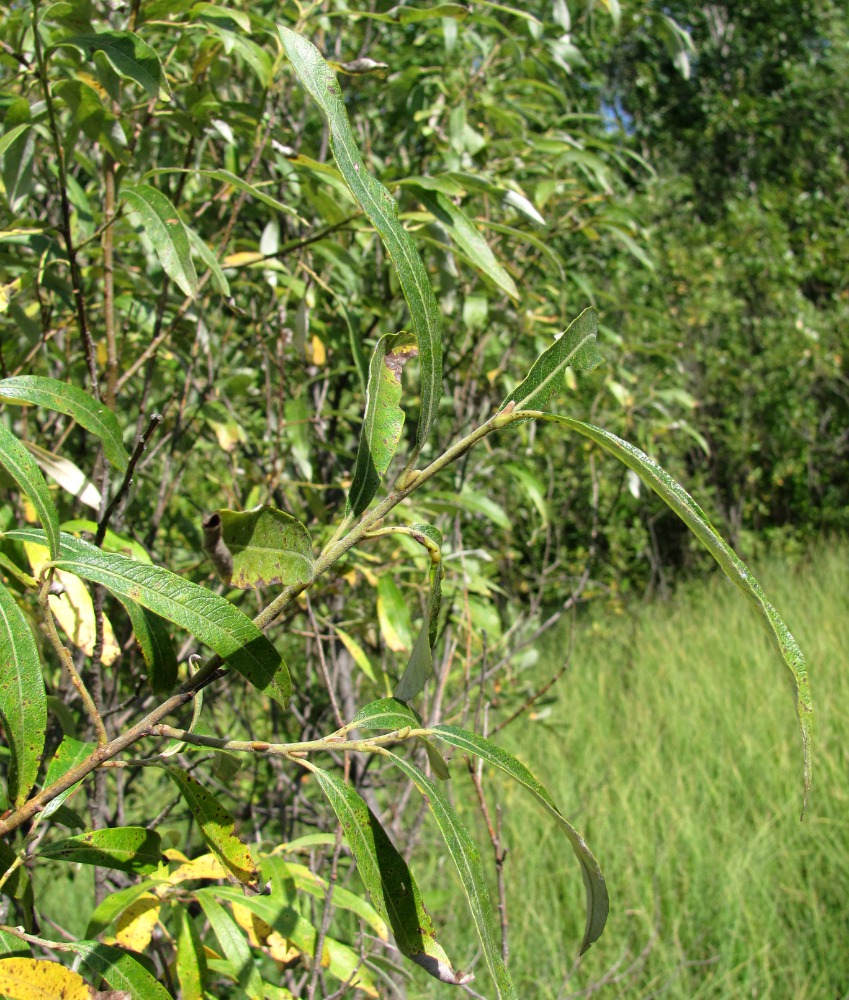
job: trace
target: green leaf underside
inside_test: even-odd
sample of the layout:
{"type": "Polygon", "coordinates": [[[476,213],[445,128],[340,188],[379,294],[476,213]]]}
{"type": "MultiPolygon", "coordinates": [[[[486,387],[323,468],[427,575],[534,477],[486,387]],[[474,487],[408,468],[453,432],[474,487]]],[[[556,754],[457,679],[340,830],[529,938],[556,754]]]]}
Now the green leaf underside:
{"type": "Polygon", "coordinates": [[[310,768],[328,799],[344,831],[362,879],[378,912],[391,926],[400,951],[440,981],[456,985],[471,981],[473,977],[454,970],[448,957],[437,941],[432,921],[423,904],[417,884],[405,861],[399,854],[377,819],[357,792],[337,776],[318,768],[310,768]]]}
{"type": "MultiPolygon", "coordinates": [[[[263,996],[262,983],[244,933],[229,913],[215,898],[217,894],[205,889],[197,891],[195,895],[203,910],[240,987],[251,1000],[259,1000],[263,996]]],[[[239,901],[246,903],[249,897],[245,897],[239,901]]]]}
{"type": "MultiPolygon", "coordinates": [[[[44,782],[44,787],[47,788],[54,784],[69,771],[86,760],[96,748],[96,744],[82,742],[66,735],[57,749],[50,763],[44,782]]],[[[66,789],[48,803],[42,814],[46,818],[53,814],[79,786],[79,782],[66,789]]]]}
{"type": "MultiPolygon", "coordinates": [[[[196,895],[207,913],[204,899],[211,903],[214,897],[242,906],[255,914],[307,955],[314,956],[317,936],[316,928],[299,913],[273,893],[269,896],[243,896],[238,889],[225,887],[209,887],[197,891],[196,895]]],[[[357,986],[374,993],[374,984],[369,970],[362,965],[358,951],[327,936],[321,958],[322,966],[335,978],[343,982],[351,981],[350,986],[357,986]]]]}
{"type": "Polygon", "coordinates": [[[554,817],[567,836],[580,865],[586,891],[587,907],[587,918],[581,953],[585,952],[600,936],[604,928],[609,910],[609,898],[604,878],[598,863],[581,836],[566,820],[557,808],[546,789],[541,785],[529,769],[515,757],[484,738],[455,726],[436,726],[431,731],[433,735],[450,744],[477,756],[500,769],[528,789],[554,817]]]}
{"type": "Polygon", "coordinates": [[[165,195],[150,185],[140,184],[133,186],[123,186],[120,194],[128,204],[130,210],[136,214],[153,246],[165,272],[189,298],[193,298],[197,291],[198,280],[191,254],[191,242],[186,228],[173,205],[165,195]]]}
{"type": "Polygon", "coordinates": [[[177,681],[178,665],[177,659],[166,623],[162,618],[129,598],[120,598],[130,618],[136,640],[148,669],[148,680],[154,693],[167,693],[172,690],[177,681]]]}
{"type": "Polygon", "coordinates": [[[795,639],[746,566],[714,528],[704,512],[682,486],[640,449],[604,430],[572,418],[546,413],[527,413],[529,417],[563,425],[592,440],[635,472],[646,485],[656,492],[690,529],[708,550],[729,578],[767,621],[779,650],[793,678],[803,749],[805,799],[811,783],[811,754],[813,723],[813,708],[804,657],[795,639]]]}
{"type": "Polygon", "coordinates": [[[315,46],[287,28],[280,27],[283,45],[301,82],[321,109],[329,128],[332,152],[343,177],[379,234],[393,260],[404,295],[409,307],[419,350],[421,378],[421,409],[417,434],[417,446],[420,451],[426,441],[437,412],[442,388],[442,367],[441,316],[426,270],[411,238],[398,220],[397,203],[386,188],[368,173],[355,141],[338,84],[333,73],[315,46]]]}
{"type": "Polygon", "coordinates": [[[424,619],[407,665],[394,691],[394,697],[405,702],[410,701],[420,693],[433,672],[432,652],[429,640],[429,634],[428,620],[424,619]]]}
{"type": "Polygon", "coordinates": [[[589,307],[577,317],[566,330],[536,361],[525,379],[503,401],[501,409],[512,401],[516,410],[541,407],[545,405],[553,393],[562,388],[566,369],[570,367],[581,370],[591,370],[604,360],[597,350],[596,341],[598,323],[597,312],[589,307]]]}
{"type": "Polygon", "coordinates": [[[499,288],[515,300],[520,296],[512,277],[498,261],[487,242],[473,223],[463,211],[441,192],[416,188],[416,195],[424,205],[446,229],[458,248],[470,259],[474,266],[499,288]]]}
{"type": "Polygon", "coordinates": [[[127,468],[129,457],[123,445],[121,429],[115,416],[104,404],[98,402],[86,392],[73,385],[52,378],[37,376],[15,376],[0,381],[0,399],[44,407],[71,417],[81,426],[99,438],[102,443],[107,460],[122,473],[127,468]]]}
{"type": "Polygon", "coordinates": [[[156,51],[139,36],[130,32],[105,31],[95,34],[81,35],[63,38],[56,43],[56,47],[75,47],[89,58],[97,51],[103,52],[112,67],[119,76],[135,81],[154,99],[170,100],[171,96],[165,73],[156,51]]]}
{"type": "Polygon", "coordinates": [[[168,773],[179,789],[198,825],[203,838],[221,864],[230,875],[241,884],[255,891],[259,891],[259,874],[247,846],[234,834],[235,822],[232,816],[207,789],[189,774],[176,768],[169,768],[168,773]]]}
{"type": "Polygon", "coordinates": [[[385,730],[400,730],[406,727],[417,728],[421,727],[421,721],[418,715],[404,702],[393,697],[378,700],[363,707],[354,717],[351,722],[351,726],[364,730],[380,729],[385,730]]]}
{"type": "Polygon", "coordinates": [[[39,849],[37,857],[99,866],[137,874],[149,874],[157,870],[160,864],[165,860],[162,854],[159,834],[144,827],[117,827],[91,831],[48,844],[39,849]]]}
{"type": "Polygon", "coordinates": [[[42,544],[46,544],[50,551],[51,557],[57,557],[59,550],[59,518],[47,484],[38,466],[27,450],[13,434],[0,423],[0,464],[11,476],[31,502],[43,527],[45,538],[42,544]]]}
{"type": "MultiPolygon", "coordinates": [[[[127,597],[153,612],[185,629],[209,646],[257,688],[264,691],[285,709],[291,693],[291,682],[286,665],[269,640],[244,614],[223,598],[162,568],[137,562],[115,553],[107,553],[73,536],[61,533],[61,558],[54,564],[59,568],[106,587],[119,597],[127,597]]],[[[6,533],[6,537],[44,544],[44,533],[36,529],[17,529],[6,533]]]]}
{"type": "Polygon", "coordinates": [[[181,991],[182,1000],[203,1000],[203,984],[206,973],[206,961],[202,942],[194,921],[183,906],[178,903],[171,909],[176,923],[176,969],[181,991]]]}
{"type": "Polygon", "coordinates": [[[312,542],[307,528],[293,516],[268,505],[262,505],[249,511],[242,512],[223,509],[216,512],[221,522],[222,540],[232,556],[233,568],[229,584],[240,589],[253,589],[259,587],[279,585],[285,586],[311,581],[313,573],[312,542]]]}
{"type": "Polygon", "coordinates": [[[0,582],[0,710],[5,738],[11,754],[8,776],[8,796],[15,806],[23,805],[36,780],[43,751],[47,724],[47,703],[38,649],[30,627],[11,593],[0,582]]]}
{"type": "Polygon", "coordinates": [[[425,799],[436,821],[460,877],[472,914],[487,966],[494,982],[499,1000],[518,1000],[518,996],[501,955],[500,943],[494,935],[492,907],[478,849],[457,816],[441,789],[410,762],[388,750],[383,753],[413,782],[425,799]]]}
{"type": "Polygon", "coordinates": [[[352,484],[348,495],[346,514],[357,517],[365,510],[377,491],[397,448],[405,420],[404,410],[399,406],[402,393],[402,370],[406,361],[418,354],[418,347],[410,334],[386,334],[378,340],[370,361],[364,417],[358,447],[352,484]]]}
{"type": "Polygon", "coordinates": [[[87,971],[96,978],[102,977],[113,990],[128,991],[132,1000],[172,1000],[171,995],[159,981],[128,953],[118,948],[95,941],[77,941],[70,944],[71,949],[78,954],[87,971]]]}

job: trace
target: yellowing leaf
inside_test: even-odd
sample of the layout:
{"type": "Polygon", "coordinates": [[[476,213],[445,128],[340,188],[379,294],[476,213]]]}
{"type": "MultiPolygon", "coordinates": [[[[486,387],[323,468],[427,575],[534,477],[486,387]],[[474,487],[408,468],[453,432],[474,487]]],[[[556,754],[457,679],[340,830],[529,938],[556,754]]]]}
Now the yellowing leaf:
{"type": "MultiPolygon", "coordinates": [[[[228,878],[227,872],[213,854],[206,854],[190,861],[177,851],[167,850],[166,854],[170,860],[178,860],[185,861],[167,877],[169,885],[176,885],[182,882],[192,880],[219,880],[228,878]]],[[[165,887],[160,887],[157,892],[161,894],[165,887]]]]}
{"type": "Polygon", "coordinates": [[[222,264],[227,267],[242,267],[265,259],[265,255],[258,252],[247,252],[239,252],[229,255],[223,259],[222,264]]]}
{"type": "Polygon", "coordinates": [[[312,335],[308,351],[309,360],[316,366],[323,366],[326,360],[327,354],[324,344],[318,336],[312,335]]]}
{"type": "Polygon", "coordinates": [[[10,958],[0,960],[0,991],[12,1000],[88,1000],[100,995],[77,974],[55,962],[25,958],[10,958]]]}
{"type": "Polygon", "coordinates": [[[153,930],[158,920],[161,906],[160,900],[154,895],[146,893],[124,910],[117,922],[116,929],[116,939],[119,945],[129,950],[141,953],[145,952],[150,944],[153,930]]]}
{"type": "MultiPolygon", "coordinates": [[[[64,589],[63,594],[50,594],[49,604],[55,618],[73,645],[90,657],[93,653],[95,642],[95,620],[93,604],[89,592],[79,577],[61,570],[54,570],[54,581],[64,589]]],[[[102,663],[108,667],[121,655],[110,621],[103,615],[103,640],[102,663]]],[[[30,542],[24,542],[24,548],[33,570],[33,575],[38,576],[49,561],[49,552],[47,548],[30,542]]]]}

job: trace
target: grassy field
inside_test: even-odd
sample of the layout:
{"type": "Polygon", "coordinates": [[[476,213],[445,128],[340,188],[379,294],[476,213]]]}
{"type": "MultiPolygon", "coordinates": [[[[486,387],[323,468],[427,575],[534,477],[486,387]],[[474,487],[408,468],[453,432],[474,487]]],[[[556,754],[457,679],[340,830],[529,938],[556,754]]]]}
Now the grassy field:
{"type": "MultiPolygon", "coordinates": [[[[582,830],[605,870],[611,896],[611,917],[603,939],[578,963],[574,962],[582,930],[582,883],[567,844],[524,794],[492,777],[490,784],[505,811],[511,969],[522,1000],[550,1000],[581,996],[704,1000],[724,997],[817,1000],[849,997],[849,814],[847,808],[849,671],[847,667],[849,548],[826,544],[794,567],[775,560],[752,568],[785,616],[808,658],[816,711],[814,786],[802,823],[802,763],[792,698],[781,663],[756,615],[720,575],[680,591],[672,601],[638,610],[632,617],[579,624],[571,668],[560,682],[557,703],[545,721],[516,723],[498,738],[532,767],[567,815],[582,830]]],[[[480,963],[456,882],[452,903],[439,893],[431,899],[443,943],[462,967],[480,963]]],[[[447,859],[435,856],[430,865],[415,864],[421,884],[446,886],[452,879],[447,859]]],[[[410,998],[458,997],[458,991],[416,978],[410,998]]],[[[470,802],[471,790],[460,761],[454,764],[455,799],[470,802]]],[[[555,649],[566,647],[562,636],[541,655],[540,678],[556,667],[555,649]]],[[[474,987],[489,998],[493,989],[482,966],[474,987]]],[[[484,857],[490,859],[488,841],[468,809],[484,857]]]]}

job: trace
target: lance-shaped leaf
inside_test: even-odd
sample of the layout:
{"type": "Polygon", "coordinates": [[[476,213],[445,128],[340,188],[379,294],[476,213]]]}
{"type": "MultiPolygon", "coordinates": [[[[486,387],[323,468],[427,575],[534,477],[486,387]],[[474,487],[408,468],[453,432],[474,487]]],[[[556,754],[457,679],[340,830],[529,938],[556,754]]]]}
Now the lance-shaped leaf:
{"type": "Polygon", "coordinates": [[[567,367],[590,370],[603,360],[596,347],[597,326],[597,312],[590,307],[572,322],[565,332],[537,359],[527,376],[505,399],[501,408],[512,402],[517,410],[544,406],[554,392],[562,388],[567,367]]]}
{"type": "Polygon", "coordinates": [[[336,813],[357,863],[358,870],[377,910],[391,925],[399,950],[440,981],[457,985],[471,981],[472,977],[454,969],[448,957],[436,939],[433,923],[423,904],[417,884],[405,861],[399,854],[377,819],[357,792],[337,776],[321,769],[310,767],[312,772],[336,813]]]}
{"type": "Polygon", "coordinates": [[[75,386],[52,378],[37,376],[14,376],[0,381],[0,398],[5,402],[26,403],[47,408],[71,417],[81,426],[99,438],[102,443],[107,460],[117,469],[122,472],[126,470],[129,459],[122,442],[121,429],[113,413],[103,404],[98,402],[85,391],[75,386]]]}
{"type": "Polygon", "coordinates": [[[101,493],[79,467],[68,459],[45,449],[33,442],[27,441],[25,446],[41,469],[49,475],[61,487],[72,496],[97,511],[101,504],[101,493]]]}
{"type": "Polygon", "coordinates": [[[100,33],[65,37],[58,41],[55,47],[74,47],[89,59],[97,52],[102,52],[115,72],[120,76],[138,83],[151,98],[170,101],[171,95],[164,69],[155,50],[136,33],[122,31],[105,31],[100,33]]]}
{"type": "Polygon", "coordinates": [[[387,189],[369,174],[355,142],[337,80],[318,50],[308,41],[285,27],[280,27],[280,34],[286,53],[303,85],[318,105],[328,125],[333,156],[347,184],[377,230],[393,261],[410,311],[419,351],[422,402],[417,435],[417,446],[420,451],[426,441],[437,412],[442,386],[441,316],[427,272],[412,240],[399,221],[397,203],[387,189]]]}
{"type": "Polygon", "coordinates": [[[132,213],[136,215],[153,246],[165,272],[179,287],[185,295],[193,298],[197,291],[198,280],[191,254],[191,242],[186,228],[174,206],[163,193],[147,184],[122,187],[121,194],[132,213]]]}
{"type": "MultiPolygon", "coordinates": [[[[243,993],[251,1000],[260,1000],[263,996],[263,984],[256,967],[255,961],[242,930],[223,906],[217,902],[213,893],[208,890],[199,890],[195,894],[230,966],[232,973],[243,993]]],[[[240,899],[244,903],[248,899],[240,899]]]]}
{"type": "Polygon", "coordinates": [[[176,768],[169,768],[168,772],[174,781],[198,824],[202,836],[221,864],[232,877],[248,889],[255,892],[259,891],[259,874],[247,846],[234,834],[235,822],[233,817],[223,805],[193,777],[186,772],[176,768]]]}
{"type": "Polygon", "coordinates": [[[15,1000],[44,1000],[44,998],[62,998],[62,1000],[91,1000],[96,993],[81,976],[56,962],[45,960],[22,957],[0,958],[0,994],[15,1000]]]}
{"type": "Polygon", "coordinates": [[[393,697],[380,699],[369,704],[360,709],[351,721],[350,726],[365,730],[381,729],[386,730],[400,730],[407,727],[416,728],[421,727],[421,718],[407,704],[393,697]]]}
{"type": "MultiPolygon", "coordinates": [[[[228,901],[254,913],[289,941],[304,954],[312,958],[315,954],[318,935],[316,928],[297,911],[274,893],[270,897],[265,895],[242,897],[238,890],[226,887],[210,887],[197,891],[196,895],[207,913],[204,900],[214,896],[228,901]]],[[[326,935],[320,961],[323,968],[335,978],[376,999],[379,995],[370,972],[362,963],[361,955],[358,951],[326,935]]]]}
{"type": "Polygon", "coordinates": [[[359,10],[331,12],[329,16],[345,16],[354,19],[361,18],[368,18],[379,21],[404,24],[439,18],[449,18],[463,21],[471,12],[468,7],[458,3],[449,2],[435,4],[429,7],[416,7],[404,5],[395,6],[385,13],[378,13],[359,10]]]}
{"type": "Polygon", "coordinates": [[[498,1000],[519,1000],[501,954],[501,947],[494,934],[492,907],[478,849],[440,788],[426,777],[415,765],[388,750],[383,753],[413,782],[428,804],[459,874],[470,908],[486,962],[496,988],[498,1000]]]}
{"type": "Polygon", "coordinates": [[[160,174],[191,173],[203,178],[219,181],[228,186],[250,195],[254,200],[258,201],[277,212],[292,216],[302,221],[295,210],[289,205],[274,198],[265,191],[233,173],[224,169],[209,169],[165,167],[149,171],[145,176],[151,176],[160,174]]]}
{"type": "Polygon", "coordinates": [[[428,191],[422,188],[416,188],[416,195],[424,205],[445,228],[458,248],[467,256],[474,266],[491,281],[515,300],[519,298],[518,291],[512,277],[498,261],[488,244],[474,224],[462,210],[440,191],[428,191]]]}
{"type": "MultiPolygon", "coordinates": [[[[256,687],[264,691],[285,708],[291,693],[291,681],[286,665],[269,640],[244,614],[223,598],[163,568],[144,564],[115,553],[107,553],[73,536],[61,533],[61,558],[55,563],[57,567],[104,586],[120,597],[127,597],[188,631],[209,646],[256,687]]],[[[35,529],[17,529],[6,533],[6,537],[45,544],[43,532],[35,529]]]]}
{"type": "Polygon", "coordinates": [[[59,553],[59,522],[58,515],[46,482],[36,463],[24,446],[4,425],[0,423],[0,464],[10,475],[30,501],[44,529],[46,542],[53,558],[59,553]]]}
{"type": "Polygon", "coordinates": [[[296,518],[269,505],[261,505],[251,510],[243,512],[222,509],[217,511],[203,521],[204,547],[212,559],[221,578],[233,587],[244,589],[281,585],[285,586],[311,581],[313,573],[313,556],[311,539],[307,528],[296,518]]]}
{"type": "Polygon", "coordinates": [[[412,652],[410,660],[400,680],[394,693],[395,698],[405,701],[409,701],[421,692],[433,671],[432,650],[436,640],[441,599],[441,582],[443,570],[441,555],[442,536],[440,531],[431,525],[425,524],[413,524],[409,529],[411,536],[427,549],[430,556],[429,578],[430,588],[428,615],[423,623],[412,652]]]}
{"type": "Polygon", "coordinates": [[[125,608],[131,621],[135,637],[148,669],[148,680],[154,693],[168,693],[176,685],[178,666],[177,659],[166,623],[156,614],[127,597],[122,597],[121,601],[125,608]]]}
{"type": "Polygon", "coordinates": [[[160,982],[131,955],[121,949],[94,941],[75,941],[70,944],[71,949],[79,956],[86,971],[96,980],[101,977],[114,991],[124,991],[121,996],[128,994],[131,1000],[172,1000],[171,995],[160,982]]]}
{"type": "Polygon", "coordinates": [[[598,863],[581,836],[564,818],[546,790],[537,780],[530,770],[515,757],[484,738],[455,726],[436,726],[430,732],[444,741],[477,756],[502,770],[529,790],[553,816],[565,833],[580,864],[586,891],[587,913],[585,933],[581,948],[581,954],[601,935],[607,919],[609,908],[609,899],[605,881],[598,863]]]}
{"type": "Polygon", "coordinates": [[[8,776],[8,795],[14,806],[20,806],[24,803],[36,779],[43,751],[47,721],[47,702],[37,645],[29,625],[11,593],[0,582],[0,710],[6,742],[11,755],[8,776]]]}
{"type": "Polygon", "coordinates": [[[375,494],[396,451],[405,419],[404,410],[399,406],[402,392],[402,370],[407,361],[419,353],[413,338],[405,333],[382,336],[375,347],[370,364],[365,409],[352,484],[348,496],[346,514],[357,517],[365,510],[375,494]]]}
{"type": "Polygon", "coordinates": [[[159,834],[144,827],[127,826],[91,831],[48,844],[39,848],[37,857],[99,866],[137,874],[149,874],[157,870],[160,864],[165,860],[162,854],[159,834]]]}
{"type": "Polygon", "coordinates": [[[531,413],[532,417],[565,426],[592,440],[636,473],[644,483],[660,496],[705,546],[729,578],[765,619],[792,677],[803,748],[805,799],[811,782],[811,751],[813,724],[813,709],[805,659],[794,637],[747,567],[715,529],[704,512],[682,486],[640,449],[602,429],[575,419],[547,413],[531,413]]]}
{"type": "MultiPolygon", "coordinates": [[[[49,788],[73,768],[80,764],[88,758],[96,748],[95,744],[82,742],[66,735],[57,749],[50,763],[44,782],[44,787],[49,788]]],[[[48,803],[42,814],[45,819],[56,812],[67,798],[79,787],[78,783],[66,789],[48,803]]]]}
{"type": "Polygon", "coordinates": [[[182,903],[175,903],[171,910],[176,928],[176,957],[175,962],[182,1000],[203,1000],[203,986],[206,975],[206,958],[202,942],[194,921],[182,903]]]}
{"type": "MultiPolygon", "coordinates": [[[[6,880],[0,890],[3,895],[15,900],[27,930],[32,932],[34,920],[34,897],[32,884],[28,871],[23,865],[19,865],[6,880]]],[[[0,871],[4,872],[8,871],[17,859],[18,855],[7,842],[0,840],[0,871]]],[[[6,919],[11,919],[11,914],[6,919]]]]}
{"type": "MultiPolygon", "coordinates": [[[[373,930],[382,941],[388,941],[388,929],[385,919],[366,900],[340,885],[336,884],[333,888],[331,898],[331,906],[347,910],[357,915],[373,930]]],[[[328,883],[305,866],[292,862],[284,862],[280,859],[280,864],[284,866],[285,875],[292,879],[295,887],[322,900],[327,899],[328,883]]]]}

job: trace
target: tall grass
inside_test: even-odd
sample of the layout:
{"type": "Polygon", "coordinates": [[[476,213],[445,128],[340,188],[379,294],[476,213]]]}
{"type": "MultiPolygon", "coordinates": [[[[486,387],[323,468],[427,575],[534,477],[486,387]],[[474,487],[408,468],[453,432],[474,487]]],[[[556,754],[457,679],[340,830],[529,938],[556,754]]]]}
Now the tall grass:
{"type": "MultiPolygon", "coordinates": [[[[552,1000],[574,996],[645,998],[785,998],[819,1000],[849,996],[849,828],[847,768],[849,761],[848,548],[828,544],[792,567],[777,559],[755,568],[768,594],[782,611],[808,657],[817,717],[813,791],[802,823],[802,762],[791,694],[765,629],[736,591],[719,575],[680,591],[671,602],[643,608],[621,619],[579,623],[570,670],[560,682],[557,702],[544,722],[517,721],[498,738],[531,766],[594,849],[606,874],[613,903],[604,938],[578,963],[574,961],[583,928],[581,876],[566,843],[521,791],[488,774],[488,783],[504,812],[511,971],[523,1000],[552,1000]]],[[[442,940],[460,964],[476,961],[471,924],[455,897],[450,907],[433,900],[442,940]]],[[[418,864],[420,883],[446,883],[449,862],[435,855],[429,871],[418,864]]],[[[409,997],[458,997],[458,991],[418,979],[409,997]]],[[[555,668],[563,636],[542,651],[540,677],[555,668]]],[[[471,810],[464,811],[487,858],[486,838],[471,810]]],[[[482,966],[476,987],[487,997],[492,991],[482,966]]],[[[468,782],[460,759],[453,766],[456,784],[468,782]]],[[[464,788],[457,805],[472,798],[464,788]]]]}

